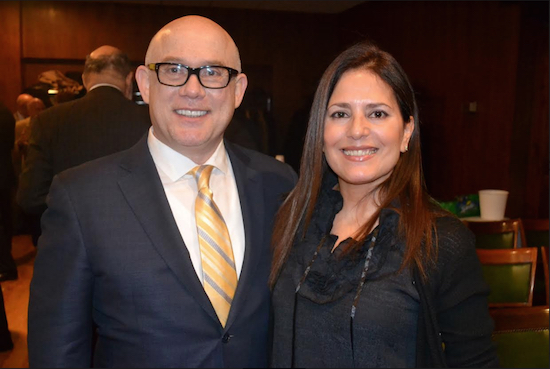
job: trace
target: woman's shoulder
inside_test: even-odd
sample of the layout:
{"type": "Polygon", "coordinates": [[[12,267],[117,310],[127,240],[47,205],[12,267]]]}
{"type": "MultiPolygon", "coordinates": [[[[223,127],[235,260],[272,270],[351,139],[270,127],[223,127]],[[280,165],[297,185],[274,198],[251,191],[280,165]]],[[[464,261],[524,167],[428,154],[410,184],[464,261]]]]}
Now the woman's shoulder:
{"type": "Polygon", "coordinates": [[[471,231],[460,219],[455,216],[449,215],[444,215],[436,217],[435,225],[438,236],[450,239],[457,239],[472,238],[475,236],[471,231]]]}
{"type": "Polygon", "coordinates": [[[470,252],[475,250],[475,237],[473,233],[461,220],[454,216],[450,215],[436,217],[435,228],[435,234],[438,247],[438,253],[442,257],[455,257],[460,254],[470,252]]]}

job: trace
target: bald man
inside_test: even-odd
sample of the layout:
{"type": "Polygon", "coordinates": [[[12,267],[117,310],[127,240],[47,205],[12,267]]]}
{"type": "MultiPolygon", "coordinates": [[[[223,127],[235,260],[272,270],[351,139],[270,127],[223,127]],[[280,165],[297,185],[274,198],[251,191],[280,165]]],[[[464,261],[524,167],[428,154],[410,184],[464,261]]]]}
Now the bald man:
{"type": "Polygon", "coordinates": [[[243,98],[248,82],[242,71],[237,46],[225,30],[209,19],[198,16],[186,16],[168,23],[151,40],[143,65],[137,68],[136,77],[142,97],[149,107],[152,126],[147,136],[128,150],[61,173],[52,183],[47,210],[42,218],[43,232],[39,242],[30,295],[28,333],[29,361],[31,367],[247,367],[265,367],[268,363],[270,296],[267,281],[271,263],[270,242],[272,222],[280,204],[296,182],[297,176],[291,167],[268,156],[233,144],[224,139],[224,132],[243,98]],[[210,209],[210,221],[201,221],[199,202],[210,209]],[[205,231],[204,224],[213,228],[205,231]]]}
{"type": "Polygon", "coordinates": [[[46,107],[42,100],[36,97],[28,101],[26,110],[28,113],[28,117],[16,122],[15,133],[14,162],[15,171],[17,176],[19,176],[26,151],[30,134],[30,122],[31,118],[36,116],[46,108],[46,107]]]}
{"type": "Polygon", "coordinates": [[[19,94],[16,100],[16,109],[17,109],[14,115],[14,118],[16,122],[23,119],[27,118],[29,115],[27,108],[27,104],[33,99],[32,95],[25,93],[19,94]]]}
{"type": "MultiPolygon", "coordinates": [[[[46,200],[53,177],[60,172],[94,159],[127,149],[133,145],[145,135],[150,126],[150,121],[147,106],[140,106],[131,100],[135,67],[131,64],[127,55],[117,48],[109,45],[104,45],[91,52],[86,58],[82,79],[87,92],[84,97],[56,105],[47,109],[32,119],[30,126],[30,135],[24,164],[21,171],[16,199],[18,204],[30,219],[39,220],[46,208],[46,200]]],[[[40,222],[31,220],[33,239],[35,246],[41,231],[40,222]]]]}

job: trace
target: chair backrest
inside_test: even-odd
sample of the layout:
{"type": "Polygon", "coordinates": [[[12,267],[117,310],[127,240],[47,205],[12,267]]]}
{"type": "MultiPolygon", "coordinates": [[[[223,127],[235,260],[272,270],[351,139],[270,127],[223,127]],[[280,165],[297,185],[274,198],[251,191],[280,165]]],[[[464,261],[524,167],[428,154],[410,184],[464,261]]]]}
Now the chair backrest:
{"type": "Polygon", "coordinates": [[[524,230],[526,239],[526,244],[528,247],[532,247],[549,246],[550,242],[549,238],[550,233],[549,230],[550,226],[548,218],[540,219],[536,219],[528,218],[522,220],[524,230]]]}
{"type": "Polygon", "coordinates": [[[549,368],[549,310],[548,306],[536,306],[534,307],[504,308],[502,309],[490,309],[491,315],[495,323],[495,328],[492,337],[497,347],[497,352],[500,362],[500,367],[505,368],[549,368]]]}
{"type": "Polygon", "coordinates": [[[548,218],[522,218],[522,221],[526,238],[526,243],[528,247],[537,247],[539,250],[539,255],[537,271],[535,278],[534,297],[534,305],[549,305],[548,294],[549,296],[548,287],[548,278],[544,272],[544,265],[542,265],[544,260],[541,247],[549,245],[549,230],[550,226],[548,218]]]}
{"type": "Polygon", "coordinates": [[[525,247],[525,235],[522,220],[518,218],[513,219],[508,219],[500,221],[487,221],[477,222],[469,221],[465,222],[468,227],[476,235],[476,248],[493,249],[514,248],[525,247]]]}
{"type": "Polygon", "coordinates": [[[537,248],[525,248],[515,249],[477,249],[477,254],[482,266],[484,278],[491,290],[488,299],[489,307],[509,307],[532,306],[536,267],[537,263],[537,248]]]}
{"type": "Polygon", "coordinates": [[[546,299],[546,305],[550,305],[550,290],[549,263],[549,246],[542,246],[540,247],[542,263],[544,272],[544,280],[546,299]]]}

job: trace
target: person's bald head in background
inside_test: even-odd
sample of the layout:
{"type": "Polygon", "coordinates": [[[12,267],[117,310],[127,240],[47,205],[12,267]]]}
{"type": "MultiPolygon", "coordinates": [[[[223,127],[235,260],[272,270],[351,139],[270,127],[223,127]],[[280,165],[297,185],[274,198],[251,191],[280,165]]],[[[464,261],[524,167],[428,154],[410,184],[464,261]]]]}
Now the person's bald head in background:
{"type": "Polygon", "coordinates": [[[17,110],[16,115],[18,112],[20,120],[28,117],[29,113],[27,108],[27,104],[34,98],[32,95],[26,93],[22,93],[17,97],[16,102],[16,108],[17,110]]]}
{"type": "Polygon", "coordinates": [[[238,49],[232,38],[220,25],[205,17],[192,15],[179,18],[165,25],[151,40],[145,58],[145,65],[139,66],[136,72],[136,79],[144,101],[148,103],[155,137],[168,146],[199,164],[204,163],[213,153],[219,145],[237,107],[241,104],[248,82],[241,69],[241,62],[238,49]],[[206,66],[218,66],[227,67],[237,70],[238,74],[230,74],[228,85],[222,88],[206,88],[199,82],[198,75],[191,75],[182,86],[168,86],[159,82],[155,68],[155,63],[176,63],[192,68],[198,68],[206,66]]]}
{"type": "Polygon", "coordinates": [[[113,85],[123,92],[124,96],[130,100],[132,99],[133,81],[133,77],[134,69],[127,55],[118,48],[108,45],[103,45],[93,51],[87,56],[82,77],[83,84],[88,92],[96,85],[101,84],[108,84],[113,85]]]}

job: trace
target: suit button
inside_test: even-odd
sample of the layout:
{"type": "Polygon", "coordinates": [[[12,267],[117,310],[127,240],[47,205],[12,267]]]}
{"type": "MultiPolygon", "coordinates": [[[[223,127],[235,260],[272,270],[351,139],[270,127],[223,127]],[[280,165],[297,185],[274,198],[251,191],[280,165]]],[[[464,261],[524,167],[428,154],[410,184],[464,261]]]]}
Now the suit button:
{"type": "Polygon", "coordinates": [[[228,343],[233,336],[227,333],[222,337],[222,342],[224,343],[228,343]]]}

